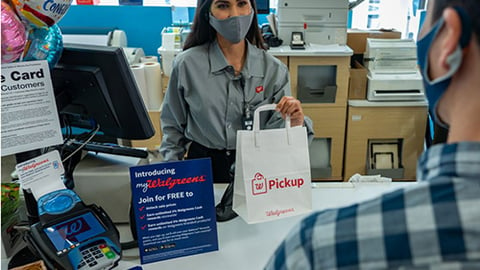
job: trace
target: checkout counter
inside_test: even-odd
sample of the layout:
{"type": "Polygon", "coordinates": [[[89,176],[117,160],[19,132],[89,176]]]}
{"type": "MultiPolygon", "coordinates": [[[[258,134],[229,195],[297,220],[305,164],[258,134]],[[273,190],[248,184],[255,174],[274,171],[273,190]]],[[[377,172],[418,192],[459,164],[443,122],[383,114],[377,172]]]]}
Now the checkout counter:
{"type": "MultiPolygon", "coordinates": [[[[287,234],[305,215],[301,215],[270,222],[249,225],[239,217],[229,221],[217,224],[219,247],[218,251],[183,257],[142,265],[143,269],[157,269],[172,270],[193,268],[198,269],[259,269],[264,266],[273,252],[287,234]]],[[[78,166],[75,173],[76,190],[86,203],[93,202],[103,207],[117,225],[120,232],[120,242],[127,242],[132,240],[129,225],[125,221],[128,217],[129,200],[130,196],[128,166],[134,166],[159,161],[115,156],[104,154],[89,154],[78,166]],[[100,178],[108,182],[104,183],[98,182],[100,178]]],[[[312,202],[314,211],[343,206],[375,197],[382,193],[416,184],[416,182],[359,183],[345,182],[317,182],[312,184],[312,202]]],[[[127,269],[140,265],[139,250],[135,249],[123,250],[122,260],[116,269],[127,269]]],[[[219,202],[227,184],[214,184],[215,203],[219,202]]]]}
{"type": "MultiPolygon", "coordinates": [[[[269,222],[249,225],[239,217],[223,223],[217,223],[219,247],[218,251],[183,257],[142,265],[143,270],[152,270],[161,269],[165,270],[190,269],[206,270],[217,269],[261,269],[266,263],[275,250],[288,233],[306,215],[302,215],[269,222]]],[[[312,187],[313,207],[314,211],[335,207],[345,206],[355,202],[366,200],[395,189],[415,185],[415,182],[366,183],[352,183],[348,182],[330,183],[321,183],[314,183],[312,187]]],[[[137,249],[123,250],[123,258],[119,265],[118,269],[128,269],[135,266],[140,265],[138,251],[137,249]]],[[[216,184],[214,189],[216,202],[219,202],[225,188],[226,184],[216,184]]],[[[128,227],[122,224],[119,228],[122,241],[129,240],[130,235],[128,227]]]]}
{"type": "MultiPolygon", "coordinates": [[[[301,215],[270,222],[249,225],[239,217],[229,221],[217,224],[219,247],[218,251],[183,257],[142,265],[142,269],[187,269],[191,268],[200,269],[258,269],[264,266],[274,251],[287,234],[305,215],[301,215]]],[[[129,167],[159,161],[154,159],[142,159],[116,156],[107,154],[88,154],[80,163],[75,171],[75,190],[86,203],[95,203],[102,207],[113,220],[120,233],[120,242],[127,242],[132,240],[128,219],[128,211],[130,200],[130,184],[129,167]]],[[[395,189],[415,185],[417,182],[386,182],[364,183],[342,182],[317,182],[312,184],[312,197],[313,209],[317,211],[329,208],[344,206],[372,198],[395,189]]],[[[122,259],[116,269],[128,269],[140,265],[140,260],[138,248],[123,250],[122,259]]],[[[214,184],[215,203],[219,202],[227,184],[214,184]]],[[[8,259],[2,259],[2,269],[7,269],[8,259]]]]}

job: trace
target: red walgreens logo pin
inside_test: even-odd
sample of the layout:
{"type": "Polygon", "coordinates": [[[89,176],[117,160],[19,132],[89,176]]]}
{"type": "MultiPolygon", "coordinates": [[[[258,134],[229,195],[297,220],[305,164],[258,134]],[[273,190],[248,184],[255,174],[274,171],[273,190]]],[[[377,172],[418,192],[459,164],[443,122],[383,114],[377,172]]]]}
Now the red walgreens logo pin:
{"type": "Polygon", "coordinates": [[[256,93],[260,93],[264,91],[264,90],[263,86],[257,86],[255,89],[256,93]]]}

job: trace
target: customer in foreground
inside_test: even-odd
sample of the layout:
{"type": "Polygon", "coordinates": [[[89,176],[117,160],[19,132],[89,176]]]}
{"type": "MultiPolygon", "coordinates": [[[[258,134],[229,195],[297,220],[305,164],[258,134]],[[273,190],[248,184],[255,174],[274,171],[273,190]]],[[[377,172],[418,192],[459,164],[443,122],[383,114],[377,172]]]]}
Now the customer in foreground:
{"type": "Polygon", "coordinates": [[[431,114],[437,123],[449,127],[447,143],[435,145],[422,154],[418,162],[417,177],[419,183],[409,188],[394,191],[371,200],[346,207],[318,212],[307,217],[291,231],[269,260],[265,269],[480,269],[480,0],[429,0],[426,20],[419,37],[418,45],[418,57],[431,114]]]}

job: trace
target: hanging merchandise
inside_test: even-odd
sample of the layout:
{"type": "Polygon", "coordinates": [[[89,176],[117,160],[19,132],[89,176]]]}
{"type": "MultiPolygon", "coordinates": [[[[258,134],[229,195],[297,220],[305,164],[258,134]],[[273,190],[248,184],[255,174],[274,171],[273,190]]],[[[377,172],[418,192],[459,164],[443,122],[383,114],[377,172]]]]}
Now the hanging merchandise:
{"type": "Polygon", "coordinates": [[[29,31],[27,44],[25,50],[25,54],[23,57],[23,61],[47,60],[50,68],[53,68],[59,60],[63,50],[63,44],[62,35],[60,29],[56,24],[48,28],[35,28],[29,31]]]}
{"type": "Polygon", "coordinates": [[[6,3],[2,1],[1,4],[1,63],[9,63],[14,61],[18,59],[21,55],[24,49],[27,40],[26,35],[25,27],[15,13],[15,11],[6,3]]]}
{"type": "Polygon", "coordinates": [[[46,28],[54,25],[65,15],[69,8],[73,0],[12,0],[13,5],[24,22],[38,28],[46,28]]]}

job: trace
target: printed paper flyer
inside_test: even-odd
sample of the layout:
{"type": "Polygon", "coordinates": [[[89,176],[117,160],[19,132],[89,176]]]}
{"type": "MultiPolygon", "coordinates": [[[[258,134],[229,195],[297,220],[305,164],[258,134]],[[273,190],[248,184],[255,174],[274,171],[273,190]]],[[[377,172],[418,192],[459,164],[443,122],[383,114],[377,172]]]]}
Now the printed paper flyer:
{"type": "Polygon", "coordinates": [[[182,161],[161,163],[142,166],[131,167],[130,172],[134,209],[140,254],[142,264],[179,257],[191,255],[218,250],[218,245],[212,176],[210,159],[196,159],[182,161]]]}
{"type": "Polygon", "coordinates": [[[18,62],[2,64],[1,77],[1,138],[1,155],[3,156],[64,143],[63,142],[62,135],[55,101],[54,92],[50,76],[49,66],[47,61],[36,61],[18,62]]]}

